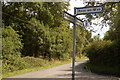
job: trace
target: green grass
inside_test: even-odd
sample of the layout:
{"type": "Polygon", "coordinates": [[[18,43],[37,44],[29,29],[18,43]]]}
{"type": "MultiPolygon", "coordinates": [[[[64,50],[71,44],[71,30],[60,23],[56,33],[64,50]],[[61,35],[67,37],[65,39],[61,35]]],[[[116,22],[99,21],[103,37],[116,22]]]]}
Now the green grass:
{"type": "MultiPolygon", "coordinates": [[[[38,71],[38,70],[42,70],[54,67],[65,64],[67,64],[71,62],[71,59],[69,59],[65,61],[61,61],[57,60],[48,62],[42,66],[39,67],[29,68],[22,70],[18,70],[13,72],[5,73],[2,75],[2,78],[5,78],[18,75],[31,72],[38,71]]],[[[83,58],[76,58],[76,61],[83,60],[87,58],[85,57],[81,57],[83,58]]]]}
{"type": "Polygon", "coordinates": [[[120,77],[120,68],[118,66],[112,67],[108,66],[110,67],[106,67],[103,65],[98,65],[100,66],[93,65],[89,63],[86,63],[85,68],[91,71],[92,72],[99,74],[106,75],[110,75],[120,77]]]}
{"type": "Polygon", "coordinates": [[[0,80],[2,77],[2,60],[0,60],[0,80]]]}

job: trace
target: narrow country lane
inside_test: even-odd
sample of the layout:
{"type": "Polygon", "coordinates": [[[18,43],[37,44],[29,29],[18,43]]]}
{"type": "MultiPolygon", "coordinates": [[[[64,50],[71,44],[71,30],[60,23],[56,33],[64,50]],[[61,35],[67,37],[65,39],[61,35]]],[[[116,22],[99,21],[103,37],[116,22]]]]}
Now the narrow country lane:
{"type": "MultiPolygon", "coordinates": [[[[24,74],[16,76],[10,77],[11,78],[1,79],[4,80],[72,80],[71,78],[72,68],[72,64],[70,63],[71,64],[60,65],[62,66],[54,67],[49,69],[43,70],[38,71],[24,74]]],[[[83,69],[83,66],[87,60],[81,60],[83,61],[78,61],[74,64],[76,64],[75,67],[76,72],[74,73],[76,73],[75,77],[76,79],[74,80],[120,80],[117,78],[115,78],[111,76],[105,76],[99,75],[92,73],[89,71],[83,69]]]]}

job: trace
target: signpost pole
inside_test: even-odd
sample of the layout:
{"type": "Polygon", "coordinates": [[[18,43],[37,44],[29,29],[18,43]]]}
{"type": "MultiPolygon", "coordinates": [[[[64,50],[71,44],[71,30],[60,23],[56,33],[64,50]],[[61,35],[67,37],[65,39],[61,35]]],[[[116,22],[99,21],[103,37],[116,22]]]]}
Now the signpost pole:
{"type": "Polygon", "coordinates": [[[74,24],[73,29],[73,45],[72,58],[72,80],[75,80],[75,62],[76,48],[76,25],[82,26],[81,25],[83,24],[80,19],[79,19],[75,16],[82,14],[88,14],[95,13],[99,13],[103,12],[103,7],[101,6],[95,6],[93,7],[84,7],[80,8],[82,7],[78,8],[74,7],[74,15],[72,15],[64,11],[63,14],[64,19],[74,24]]]}
{"type": "Polygon", "coordinates": [[[75,12],[76,8],[74,8],[74,20],[73,33],[73,48],[72,61],[72,80],[75,80],[75,59],[76,47],[76,10],[75,12]]]}

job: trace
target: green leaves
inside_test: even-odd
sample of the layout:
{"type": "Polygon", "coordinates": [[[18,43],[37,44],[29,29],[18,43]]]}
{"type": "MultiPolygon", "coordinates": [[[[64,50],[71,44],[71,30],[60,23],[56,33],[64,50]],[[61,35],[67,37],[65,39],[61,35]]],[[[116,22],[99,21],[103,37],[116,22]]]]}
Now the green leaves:
{"type": "MultiPolygon", "coordinates": [[[[105,62],[108,58],[109,57],[111,56],[109,54],[111,54],[111,51],[107,51],[112,49],[110,47],[112,43],[111,41],[96,41],[92,43],[88,46],[87,45],[86,51],[87,55],[90,60],[90,61],[92,64],[101,65],[105,65],[109,64],[109,62],[107,63],[105,62]]],[[[112,58],[113,57],[111,57],[111,58],[112,58]]]]}
{"type": "Polygon", "coordinates": [[[17,32],[13,30],[9,25],[7,28],[2,28],[2,33],[3,31],[2,36],[3,37],[2,40],[3,46],[2,44],[3,56],[4,56],[8,54],[17,55],[19,56],[20,54],[21,48],[22,50],[22,45],[20,37],[17,33],[17,32]]]}
{"type": "MultiPolygon", "coordinates": [[[[50,2],[52,3],[42,2],[31,2],[27,3],[23,2],[10,2],[6,4],[3,4],[3,15],[2,17],[5,28],[3,28],[3,39],[2,37],[3,43],[2,47],[3,51],[3,67],[5,72],[11,72],[17,70],[25,69],[27,67],[31,67],[40,66],[45,63],[39,59],[37,58],[41,58],[50,60],[54,59],[61,60],[66,60],[69,58],[71,58],[72,52],[72,48],[73,36],[72,31],[73,33],[73,29],[70,28],[67,21],[63,20],[62,13],[62,11],[67,10],[68,10],[69,2],[62,2],[58,3],[50,2]],[[32,65],[29,63],[33,63],[32,65]],[[28,56],[30,57],[25,57],[28,56]]],[[[79,28],[77,30],[77,56],[81,57],[81,54],[83,54],[84,47],[89,43],[91,36],[91,35],[89,32],[79,28]]]]}
{"type": "MultiPolygon", "coordinates": [[[[27,3],[19,2],[10,2],[6,4],[3,4],[3,22],[5,26],[5,28],[3,28],[3,44],[4,42],[3,49],[4,49],[3,52],[5,57],[7,52],[7,54],[11,54],[20,53],[21,51],[21,56],[25,56],[40,57],[51,60],[52,58],[61,60],[62,59],[69,59],[67,58],[71,57],[72,51],[72,43],[73,38],[72,29],[69,28],[68,21],[67,23],[64,19],[63,21],[62,12],[64,10],[68,10],[69,3],[67,2],[62,2],[56,3],[50,2],[52,3],[32,2],[27,3]],[[12,27],[8,27],[9,24],[12,27]],[[17,30],[17,34],[16,32],[17,30]]],[[[78,29],[77,38],[77,52],[80,54],[82,54],[83,49],[89,42],[90,37],[91,37],[88,31],[85,31],[81,29],[78,29]]]]}

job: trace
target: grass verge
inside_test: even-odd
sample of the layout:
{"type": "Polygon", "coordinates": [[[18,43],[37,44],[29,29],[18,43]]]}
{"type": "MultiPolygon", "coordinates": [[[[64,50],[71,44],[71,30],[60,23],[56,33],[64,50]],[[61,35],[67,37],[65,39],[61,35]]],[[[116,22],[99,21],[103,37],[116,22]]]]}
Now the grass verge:
{"type": "MultiPolygon", "coordinates": [[[[43,65],[39,67],[29,68],[21,70],[13,71],[15,72],[4,73],[2,76],[2,78],[5,78],[18,75],[22,74],[36,71],[41,70],[42,70],[54,67],[65,64],[71,63],[71,59],[67,59],[69,60],[62,61],[56,60],[48,62],[43,65]]],[[[76,58],[76,61],[87,59],[86,57],[81,57],[83,58],[76,58]]]]}
{"type": "Polygon", "coordinates": [[[109,67],[99,66],[93,65],[88,62],[87,64],[86,62],[85,69],[91,70],[90,71],[92,72],[103,75],[107,75],[111,76],[120,77],[120,68],[116,67],[118,66],[114,67],[109,67]]]}

